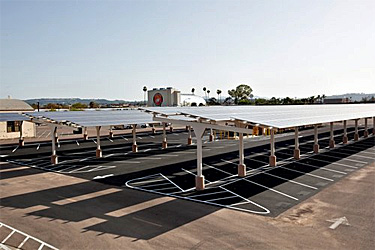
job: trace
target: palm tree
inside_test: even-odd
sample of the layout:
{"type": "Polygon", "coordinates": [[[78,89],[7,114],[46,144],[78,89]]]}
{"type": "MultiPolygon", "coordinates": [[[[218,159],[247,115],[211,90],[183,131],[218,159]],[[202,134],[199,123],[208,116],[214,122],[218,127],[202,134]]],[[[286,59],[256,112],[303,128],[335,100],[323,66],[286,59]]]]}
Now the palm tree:
{"type": "Polygon", "coordinates": [[[147,87],[145,86],[143,87],[144,95],[144,105],[146,105],[146,97],[147,87]]]}
{"type": "Polygon", "coordinates": [[[193,87],[191,91],[194,96],[195,89],[195,87],[194,89],[193,87]]]}
{"type": "Polygon", "coordinates": [[[210,90],[207,90],[208,98],[209,99],[210,90]]]}
{"type": "Polygon", "coordinates": [[[218,89],[216,93],[217,93],[218,97],[218,101],[220,104],[220,95],[222,92],[222,91],[218,89]]]}
{"type": "Polygon", "coordinates": [[[206,87],[203,87],[203,91],[205,92],[205,99],[207,99],[206,94],[206,89],[207,91],[206,87]]]}

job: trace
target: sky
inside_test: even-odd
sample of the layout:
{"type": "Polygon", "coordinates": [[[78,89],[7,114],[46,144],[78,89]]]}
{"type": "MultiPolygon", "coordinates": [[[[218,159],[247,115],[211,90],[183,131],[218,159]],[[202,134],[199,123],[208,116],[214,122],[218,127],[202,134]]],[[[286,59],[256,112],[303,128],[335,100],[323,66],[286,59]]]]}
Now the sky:
{"type": "Polygon", "coordinates": [[[206,87],[213,93],[220,89],[225,97],[228,90],[242,84],[251,85],[254,96],[269,97],[304,97],[321,94],[328,95],[350,93],[375,93],[375,1],[286,0],[208,1],[107,1],[16,1],[0,0],[0,25],[1,29],[0,52],[0,99],[9,96],[20,99],[58,97],[98,98],[132,100],[143,100],[143,87],[174,87],[188,94],[194,87],[198,95],[204,95],[202,88],[206,87]]]}

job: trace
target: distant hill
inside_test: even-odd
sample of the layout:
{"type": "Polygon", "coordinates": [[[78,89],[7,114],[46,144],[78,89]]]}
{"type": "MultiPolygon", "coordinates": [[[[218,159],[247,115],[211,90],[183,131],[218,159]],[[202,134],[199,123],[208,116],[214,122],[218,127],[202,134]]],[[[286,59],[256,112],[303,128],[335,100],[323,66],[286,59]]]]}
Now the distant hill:
{"type": "Polygon", "coordinates": [[[353,102],[358,101],[356,102],[362,101],[362,99],[366,97],[366,98],[370,99],[371,97],[375,96],[375,93],[366,94],[364,93],[346,93],[348,94],[334,95],[330,96],[326,96],[326,99],[341,98],[348,98],[353,102]]]}
{"type": "Polygon", "coordinates": [[[130,104],[132,103],[136,103],[137,101],[114,100],[100,99],[91,99],[71,98],[42,98],[40,99],[31,99],[23,100],[26,102],[31,105],[31,104],[35,104],[39,102],[41,106],[45,105],[49,103],[62,104],[67,105],[71,105],[75,103],[80,103],[87,104],[87,105],[92,101],[101,105],[115,104],[120,103],[126,103],[130,104]]]}

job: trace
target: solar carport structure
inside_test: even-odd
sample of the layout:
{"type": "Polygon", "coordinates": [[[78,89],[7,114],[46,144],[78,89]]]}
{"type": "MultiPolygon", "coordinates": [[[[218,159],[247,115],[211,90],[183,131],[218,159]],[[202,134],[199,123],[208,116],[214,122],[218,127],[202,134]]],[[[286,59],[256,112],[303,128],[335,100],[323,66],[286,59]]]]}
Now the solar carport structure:
{"type": "MultiPolygon", "coordinates": [[[[295,128],[295,141],[294,158],[299,160],[300,154],[298,138],[299,134],[298,127],[314,125],[314,152],[319,153],[318,132],[318,125],[330,123],[330,148],[335,148],[333,126],[335,122],[342,122],[344,131],[343,140],[343,144],[348,143],[347,130],[347,120],[355,120],[355,136],[354,141],[359,140],[358,127],[358,119],[364,119],[365,123],[364,137],[368,137],[368,119],[372,117],[374,126],[375,124],[375,104],[352,104],[350,105],[324,105],[274,106],[236,106],[190,107],[152,108],[144,109],[154,115],[154,121],[173,123],[192,127],[197,137],[197,163],[196,190],[203,190],[205,186],[204,176],[202,172],[202,137],[206,129],[214,129],[230,131],[239,133],[239,155],[238,176],[242,177],[246,176],[246,167],[244,163],[244,151],[243,134],[251,132],[249,126],[256,126],[265,127],[270,129],[270,147],[269,166],[276,166],[277,164],[275,153],[275,143],[274,134],[277,129],[291,128],[295,128]],[[181,115],[195,119],[193,121],[184,119],[180,119],[181,115]]],[[[375,134],[375,126],[372,132],[375,134]]]]}
{"type": "MultiPolygon", "coordinates": [[[[137,125],[144,124],[152,124],[159,123],[152,120],[152,116],[144,112],[137,110],[120,110],[116,111],[91,111],[55,112],[25,113],[25,115],[29,116],[35,121],[41,121],[51,126],[52,130],[52,149],[51,164],[58,164],[58,158],[56,152],[56,142],[58,141],[57,134],[57,127],[63,125],[77,128],[80,127],[84,128],[84,139],[87,139],[87,127],[96,127],[97,135],[97,140],[96,157],[98,158],[102,157],[102,151],[100,143],[100,130],[102,126],[110,126],[110,136],[112,136],[112,126],[121,125],[128,125],[132,126],[133,140],[132,151],[137,153],[136,130],[137,125]]],[[[165,134],[165,125],[164,127],[164,136],[165,134]]]]}

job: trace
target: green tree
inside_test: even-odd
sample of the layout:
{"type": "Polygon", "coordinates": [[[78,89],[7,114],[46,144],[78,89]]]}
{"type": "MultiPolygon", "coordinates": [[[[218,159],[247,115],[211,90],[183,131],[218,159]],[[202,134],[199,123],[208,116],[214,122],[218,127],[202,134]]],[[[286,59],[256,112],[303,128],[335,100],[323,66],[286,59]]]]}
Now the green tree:
{"type": "Polygon", "coordinates": [[[222,92],[222,91],[218,89],[216,92],[218,96],[218,99],[217,99],[220,104],[220,95],[222,92]]]}
{"type": "Polygon", "coordinates": [[[193,87],[191,91],[194,96],[195,89],[195,87],[194,89],[193,87]]]}
{"type": "Polygon", "coordinates": [[[97,103],[93,101],[92,100],[89,104],[89,108],[98,108],[99,107],[98,103],[97,103]]]}
{"type": "Polygon", "coordinates": [[[234,99],[235,104],[238,104],[238,101],[242,99],[248,99],[250,95],[252,92],[252,88],[249,86],[245,84],[241,84],[236,87],[236,89],[228,90],[228,94],[234,99]]]}

